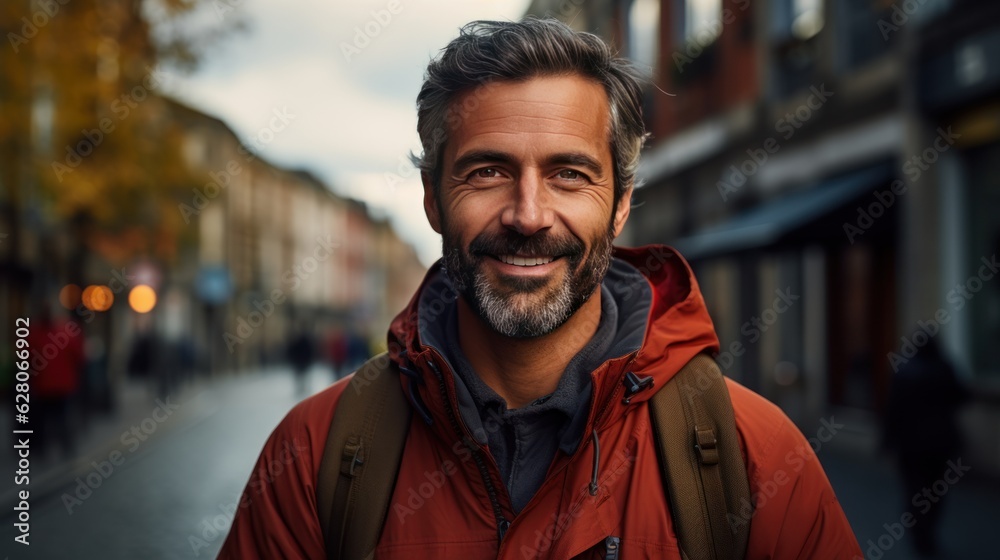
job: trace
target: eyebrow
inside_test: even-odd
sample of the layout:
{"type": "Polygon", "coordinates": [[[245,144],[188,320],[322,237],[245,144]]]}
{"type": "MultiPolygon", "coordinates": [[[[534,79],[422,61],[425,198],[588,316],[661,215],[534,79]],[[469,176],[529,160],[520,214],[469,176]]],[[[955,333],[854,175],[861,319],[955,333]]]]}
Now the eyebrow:
{"type": "MultiPolygon", "coordinates": [[[[492,163],[509,165],[515,163],[515,158],[510,154],[499,151],[485,149],[487,150],[473,150],[464,154],[455,161],[453,169],[459,173],[475,165],[492,163]]],[[[559,165],[567,165],[584,167],[596,175],[604,176],[604,167],[595,158],[579,152],[567,152],[550,155],[544,162],[546,166],[559,165]]]]}
{"type": "Polygon", "coordinates": [[[512,164],[514,161],[514,157],[506,153],[494,150],[473,150],[464,154],[454,162],[453,166],[454,172],[461,172],[473,166],[486,163],[512,164]]]}
{"type": "Polygon", "coordinates": [[[603,176],[604,169],[600,162],[593,158],[585,154],[576,152],[554,154],[548,158],[546,163],[550,165],[566,165],[583,167],[589,170],[594,174],[598,176],[603,176]]]}

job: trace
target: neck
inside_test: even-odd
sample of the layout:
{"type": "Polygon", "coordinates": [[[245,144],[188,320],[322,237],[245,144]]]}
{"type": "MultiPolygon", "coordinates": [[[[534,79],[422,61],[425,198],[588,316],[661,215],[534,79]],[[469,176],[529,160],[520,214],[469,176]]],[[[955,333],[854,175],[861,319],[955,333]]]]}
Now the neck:
{"type": "Polygon", "coordinates": [[[589,300],[562,325],[549,334],[532,338],[510,338],[496,332],[460,297],[458,301],[458,320],[459,344],[474,370],[486,384],[505,400],[509,409],[519,408],[554,392],[570,360],[588,344],[598,327],[601,316],[601,290],[599,286],[589,300]]]}

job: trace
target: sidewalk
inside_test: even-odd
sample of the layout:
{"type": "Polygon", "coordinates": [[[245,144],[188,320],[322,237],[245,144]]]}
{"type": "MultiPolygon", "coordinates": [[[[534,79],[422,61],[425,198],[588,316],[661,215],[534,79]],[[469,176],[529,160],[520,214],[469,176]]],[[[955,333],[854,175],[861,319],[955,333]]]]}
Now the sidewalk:
{"type": "MultiPolygon", "coordinates": [[[[219,380],[206,377],[200,377],[179,389],[167,399],[160,399],[145,381],[127,380],[117,397],[115,412],[95,413],[89,418],[86,427],[75,426],[79,433],[74,434],[76,452],[72,458],[65,458],[61,449],[48,449],[46,453],[32,448],[30,452],[30,483],[27,487],[30,493],[32,503],[40,502],[48,496],[74,482],[77,477],[93,471],[92,461],[106,460],[113,451],[126,449],[140,438],[155,439],[170,431],[178,422],[149,422],[153,415],[163,418],[165,411],[156,412],[165,405],[168,409],[181,400],[186,400],[219,380]],[[139,429],[136,434],[129,433],[133,426],[139,429]],[[148,435],[143,430],[143,421],[147,429],[148,435]]],[[[10,511],[16,503],[17,492],[25,486],[5,487],[0,496],[0,511],[10,511]]],[[[4,446],[0,454],[0,462],[15,466],[17,458],[11,446],[4,446]]],[[[0,430],[8,434],[15,429],[12,410],[10,414],[0,415],[0,430]]],[[[191,407],[180,407],[172,417],[179,418],[191,413],[191,407]]],[[[80,419],[80,410],[70,412],[70,424],[80,419]]],[[[229,376],[233,374],[221,374],[219,378],[229,376]]]]}
{"type": "MultiPolygon", "coordinates": [[[[898,560],[921,558],[916,554],[908,529],[902,530],[901,519],[906,512],[912,514],[919,525],[922,518],[920,508],[914,506],[908,497],[904,497],[899,477],[890,458],[885,456],[862,455],[832,448],[820,453],[820,458],[840,502],[853,528],[867,560],[898,560]]],[[[943,500],[929,506],[944,508],[938,529],[941,552],[936,558],[948,559],[955,558],[981,559],[997,557],[995,536],[1000,520],[1000,481],[978,474],[974,468],[948,488],[943,500]]]]}

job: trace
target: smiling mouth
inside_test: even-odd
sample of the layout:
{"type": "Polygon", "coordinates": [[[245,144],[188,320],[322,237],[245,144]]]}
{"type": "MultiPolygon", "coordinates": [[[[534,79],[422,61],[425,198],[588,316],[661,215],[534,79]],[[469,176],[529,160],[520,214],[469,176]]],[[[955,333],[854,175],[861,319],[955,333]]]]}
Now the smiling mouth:
{"type": "Polygon", "coordinates": [[[498,255],[493,257],[506,264],[517,266],[528,267],[538,266],[547,264],[557,259],[557,257],[547,256],[529,256],[507,255],[498,255]]]}

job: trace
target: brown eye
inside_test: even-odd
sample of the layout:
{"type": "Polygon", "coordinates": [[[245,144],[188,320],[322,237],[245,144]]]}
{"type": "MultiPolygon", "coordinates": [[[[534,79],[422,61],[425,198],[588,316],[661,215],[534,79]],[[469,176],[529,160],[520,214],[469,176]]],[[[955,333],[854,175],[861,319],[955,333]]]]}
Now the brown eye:
{"type": "Polygon", "coordinates": [[[559,172],[558,176],[562,179],[571,180],[576,180],[581,178],[581,174],[574,170],[567,169],[559,172]]]}
{"type": "Polygon", "coordinates": [[[490,178],[497,177],[499,172],[494,168],[484,168],[476,171],[476,176],[483,178],[490,178]]]}

